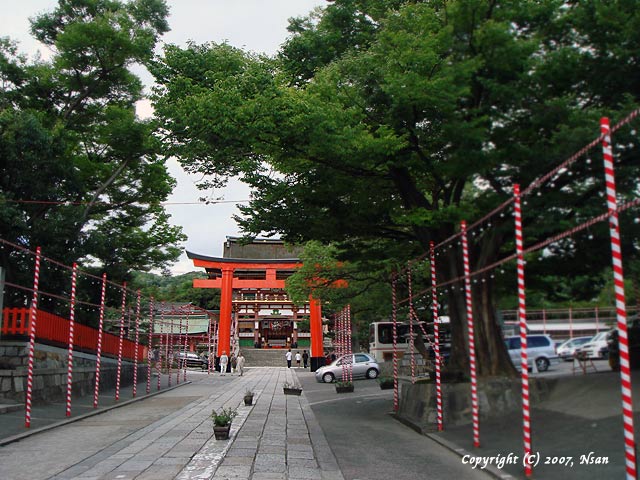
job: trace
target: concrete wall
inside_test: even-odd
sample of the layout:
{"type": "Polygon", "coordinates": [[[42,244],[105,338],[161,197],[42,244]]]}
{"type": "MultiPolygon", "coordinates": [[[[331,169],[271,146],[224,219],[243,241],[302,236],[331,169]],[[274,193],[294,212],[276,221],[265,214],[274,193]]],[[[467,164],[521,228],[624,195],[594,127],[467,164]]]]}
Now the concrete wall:
{"type": "MultiPolygon", "coordinates": [[[[34,358],[34,378],[32,400],[34,404],[62,401],[66,398],[67,380],[67,350],[46,345],[36,344],[34,358]]],[[[0,342],[0,402],[4,400],[21,403],[25,402],[27,380],[28,354],[28,342],[0,342]]],[[[93,395],[95,380],[95,372],[96,356],[79,352],[73,352],[73,374],[72,391],[75,396],[93,395]]],[[[100,392],[115,389],[117,373],[117,360],[101,356],[100,392]]],[[[122,362],[121,387],[133,384],[133,362],[122,362]]],[[[146,364],[138,364],[138,379],[146,378],[146,364]]]]}

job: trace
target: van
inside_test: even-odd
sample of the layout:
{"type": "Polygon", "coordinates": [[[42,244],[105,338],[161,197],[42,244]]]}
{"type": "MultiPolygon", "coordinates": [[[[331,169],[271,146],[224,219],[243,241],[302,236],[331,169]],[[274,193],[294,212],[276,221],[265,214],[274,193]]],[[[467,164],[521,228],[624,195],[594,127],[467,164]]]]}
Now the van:
{"type": "MultiPolygon", "coordinates": [[[[527,352],[529,368],[532,368],[534,360],[538,371],[543,372],[547,371],[550,365],[559,363],[559,358],[557,355],[554,342],[548,335],[538,334],[527,335],[527,352]]],[[[505,339],[510,358],[516,368],[520,371],[521,365],[521,351],[520,336],[510,336],[505,339]]]]}

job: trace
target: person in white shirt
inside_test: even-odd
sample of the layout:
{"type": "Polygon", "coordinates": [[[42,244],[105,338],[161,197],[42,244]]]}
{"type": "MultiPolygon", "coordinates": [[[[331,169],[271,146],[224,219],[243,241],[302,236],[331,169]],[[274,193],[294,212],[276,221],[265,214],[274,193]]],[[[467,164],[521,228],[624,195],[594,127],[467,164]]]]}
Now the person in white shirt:
{"type": "Polygon", "coordinates": [[[291,368],[292,357],[292,353],[290,348],[286,353],[285,355],[287,362],[287,367],[290,368],[291,368]]]}
{"type": "Polygon", "coordinates": [[[227,370],[228,360],[229,360],[225,350],[224,352],[223,350],[221,357],[220,355],[220,371],[221,375],[225,375],[227,370]]]}
{"type": "Polygon", "coordinates": [[[295,355],[296,362],[297,366],[297,368],[300,368],[301,359],[301,355],[299,351],[297,351],[295,355]]]}

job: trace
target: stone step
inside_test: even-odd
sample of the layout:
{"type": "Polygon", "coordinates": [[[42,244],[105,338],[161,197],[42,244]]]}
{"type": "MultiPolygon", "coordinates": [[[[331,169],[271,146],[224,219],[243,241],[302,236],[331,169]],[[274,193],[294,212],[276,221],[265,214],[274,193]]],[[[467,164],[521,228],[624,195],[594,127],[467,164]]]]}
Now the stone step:
{"type": "MultiPolygon", "coordinates": [[[[243,348],[242,353],[245,358],[245,367],[260,366],[270,366],[279,367],[286,366],[286,360],[285,355],[287,351],[286,349],[265,349],[243,348]]],[[[303,350],[295,349],[291,349],[294,357],[293,363],[295,366],[295,354],[298,350],[302,354],[303,350]]]]}

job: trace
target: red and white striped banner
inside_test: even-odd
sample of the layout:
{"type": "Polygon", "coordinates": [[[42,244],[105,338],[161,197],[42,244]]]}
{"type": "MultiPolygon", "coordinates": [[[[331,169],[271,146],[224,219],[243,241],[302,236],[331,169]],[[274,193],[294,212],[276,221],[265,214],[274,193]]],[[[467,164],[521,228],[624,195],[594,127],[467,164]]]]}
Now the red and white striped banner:
{"type": "Polygon", "coordinates": [[[432,287],[432,313],[434,329],[435,357],[436,392],[437,420],[437,427],[438,431],[443,431],[443,411],[442,398],[441,375],[441,369],[442,361],[440,353],[439,321],[437,291],[437,280],[435,254],[435,246],[433,241],[430,241],[430,256],[431,283],[432,287]]]}
{"type": "Polygon", "coordinates": [[[348,375],[349,375],[348,381],[353,383],[353,357],[352,340],[351,319],[351,315],[350,304],[346,306],[346,312],[347,334],[347,352],[350,356],[348,375]]]}
{"type": "Polygon", "coordinates": [[[465,291],[469,345],[470,372],[471,380],[472,420],[473,428],[473,443],[474,447],[480,447],[479,436],[479,410],[477,388],[476,359],[475,350],[475,340],[472,301],[470,271],[468,245],[466,226],[464,219],[461,223],[461,234],[463,254],[464,274],[465,291]]]}
{"type": "Polygon", "coordinates": [[[97,408],[98,404],[100,380],[101,357],[103,334],[105,306],[107,277],[105,272],[102,276],[101,299],[99,315],[99,321],[97,345],[96,362],[95,384],[94,389],[94,398],[93,407],[97,408]]]}
{"type": "Polygon", "coordinates": [[[36,251],[34,273],[33,295],[31,304],[30,315],[29,341],[28,362],[27,384],[25,408],[25,427],[29,428],[31,424],[31,412],[32,402],[33,380],[34,363],[35,353],[36,324],[38,297],[41,256],[41,247],[37,247],[36,251]]]}
{"type": "MultiPolygon", "coordinates": [[[[531,450],[530,400],[529,389],[528,366],[527,338],[526,299],[524,268],[523,241],[520,189],[519,184],[514,184],[515,233],[517,262],[518,311],[519,326],[520,332],[521,364],[522,392],[523,428],[524,452],[524,458],[530,458],[531,450]]],[[[532,467],[530,462],[524,462],[526,477],[531,476],[532,472],[532,467]]]]}
{"type": "Polygon", "coordinates": [[[126,282],[124,282],[122,286],[122,303],[121,307],[120,330],[118,348],[117,370],[115,400],[118,401],[120,396],[120,387],[121,382],[122,362],[123,351],[124,329],[124,325],[126,309],[126,296],[127,292],[126,287],[126,282]]]}
{"type": "Polygon", "coordinates": [[[77,277],[77,264],[73,263],[71,283],[70,315],[69,322],[68,348],[67,365],[67,378],[66,401],[66,415],[67,417],[71,416],[72,379],[73,367],[73,355],[75,312],[77,277]]]}
{"type": "Polygon", "coordinates": [[[607,201],[608,206],[615,292],[616,302],[617,326],[619,342],[620,369],[625,449],[626,479],[635,479],[637,474],[634,427],[633,422],[632,395],[627,324],[626,306],[619,225],[617,209],[616,189],[609,121],[608,118],[602,118],[600,123],[602,138],[607,201]]]}

